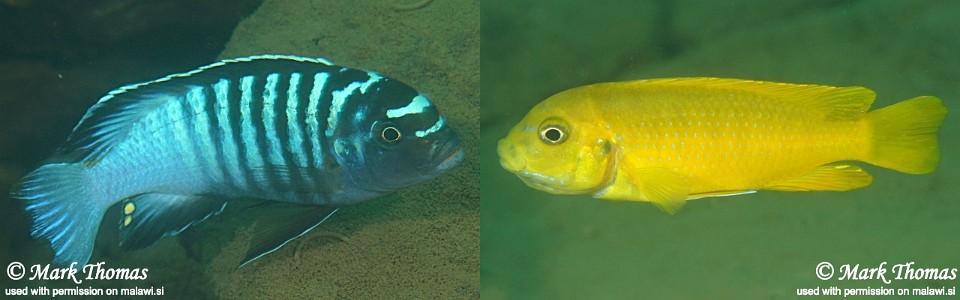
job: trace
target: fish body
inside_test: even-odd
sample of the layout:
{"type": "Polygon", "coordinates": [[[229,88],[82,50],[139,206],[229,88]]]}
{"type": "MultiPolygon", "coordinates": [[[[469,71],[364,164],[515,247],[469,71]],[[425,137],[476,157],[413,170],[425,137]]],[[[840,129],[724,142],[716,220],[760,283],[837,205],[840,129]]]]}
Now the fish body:
{"type": "Polygon", "coordinates": [[[373,72],[337,66],[321,59],[275,55],[263,55],[221,61],[198,69],[116,89],[90,108],[70,135],[65,145],[44,165],[25,176],[14,196],[27,201],[26,208],[34,218],[33,236],[49,240],[55,251],[54,264],[86,263],[90,257],[96,233],[107,208],[122,200],[120,244],[126,248],[144,247],[164,236],[174,235],[193,224],[221,211],[229,199],[242,197],[263,199],[302,205],[303,216],[291,218],[296,224],[267,232],[290,235],[257,241],[244,264],[311,230],[340,207],[383,196],[405,186],[436,177],[455,166],[463,159],[459,138],[427,98],[405,84],[373,72]]]}
{"type": "Polygon", "coordinates": [[[540,103],[498,143],[498,152],[503,168],[516,174],[531,187],[556,194],[589,194],[602,199],[652,202],[667,212],[674,213],[689,199],[750,193],[759,190],[808,191],[822,190],[843,191],[868,186],[873,178],[861,168],[847,162],[857,160],[911,174],[932,173],[939,160],[936,132],[946,116],[946,109],[937,97],[922,96],[868,113],[876,93],[863,87],[833,87],[712,78],[675,78],[594,84],[561,92],[540,103]]]}

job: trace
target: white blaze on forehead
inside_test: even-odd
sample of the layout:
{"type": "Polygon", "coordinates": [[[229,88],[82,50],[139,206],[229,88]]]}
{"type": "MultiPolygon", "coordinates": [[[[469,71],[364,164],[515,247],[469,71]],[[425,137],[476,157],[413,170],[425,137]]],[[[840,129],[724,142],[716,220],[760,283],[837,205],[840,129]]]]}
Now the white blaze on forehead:
{"type": "Polygon", "coordinates": [[[416,131],[415,134],[418,137],[423,137],[430,134],[438,131],[444,126],[445,122],[444,118],[441,116],[435,124],[431,127],[425,130],[416,131]]]}
{"type": "Polygon", "coordinates": [[[427,98],[422,95],[416,95],[409,104],[403,107],[392,109],[387,110],[387,118],[398,118],[410,114],[416,114],[424,111],[425,108],[431,106],[430,102],[427,98]]]}

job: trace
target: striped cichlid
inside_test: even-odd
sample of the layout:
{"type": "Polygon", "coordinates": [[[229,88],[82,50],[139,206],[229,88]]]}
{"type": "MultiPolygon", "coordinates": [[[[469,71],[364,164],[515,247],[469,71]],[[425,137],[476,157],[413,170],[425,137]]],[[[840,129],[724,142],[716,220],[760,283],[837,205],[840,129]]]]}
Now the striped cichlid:
{"type": "Polygon", "coordinates": [[[877,95],[864,87],[834,87],[713,78],[672,78],[595,84],[571,89],[552,96],[536,106],[499,142],[498,149],[501,165],[533,188],[556,194],[589,194],[602,199],[652,202],[665,211],[675,213],[690,199],[751,193],[757,190],[804,191],[842,191],[864,187],[872,183],[872,177],[861,168],[845,161],[857,160],[911,174],[929,173],[935,169],[940,157],[936,134],[947,113],[940,99],[930,96],[921,96],[873,111],[867,112],[877,95]]]}
{"type": "Polygon", "coordinates": [[[48,239],[55,252],[55,265],[84,264],[89,260],[100,223],[108,207],[122,201],[120,221],[120,241],[122,248],[133,249],[149,246],[163,236],[171,236],[223,210],[229,199],[244,197],[291,203],[294,213],[281,224],[259,231],[242,265],[276,249],[320,224],[340,207],[376,198],[401,188],[436,177],[459,164],[464,157],[459,138],[428,99],[405,84],[379,74],[338,66],[322,59],[275,55],[263,55],[220,61],[194,70],[112,90],[87,111],[64,145],[48,162],[24,177],[13,195],[26,201],[26,208],[34,218],[33,237],[48,239]]]}

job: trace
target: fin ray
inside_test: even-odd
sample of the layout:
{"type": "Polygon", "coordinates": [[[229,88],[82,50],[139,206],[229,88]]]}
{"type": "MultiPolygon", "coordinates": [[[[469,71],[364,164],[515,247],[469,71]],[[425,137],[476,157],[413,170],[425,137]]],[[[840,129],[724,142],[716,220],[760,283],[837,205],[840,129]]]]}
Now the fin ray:
{"type": "Polygon", "coordinates": [[[756,190],[738,190],[736,191],[722,191],[708,192],[702,193],[690,194],[687,200],[691,200],[704,198],[711,197],[722,197],[743,195],[756,193],[756,190]]]}
{"type": "Polygon", "coordinates": [[[675,215],[684,205],[690,192],[690,187],[683,176],[668,169],[660,168],[632,168],[625,164],[618,170],[615,181],[611,185],[594,195],[594,197],[612,200],[643,201],[649,201],[665,212],[675,215]]]}
{"type": "Polygon", "coordinates": [[[911,174],[923,174],[933,172],[939,162],[940,157],[937,133],[947,114],[947,110],[939,98],[930,96],[921,96],[873,111],[869,115],[873,128],[872,147],[865,161],[872,164],[911,174]]]}
{"type": "Polygon", "coordinates": [[[765,186],[761,189],[771,190],[788,191],[845,191],[865,187],[872,183],[872,176],[861,168],[857,166],[845,164],[826,164],[818,167],[811,172],[802,176],[780,182],[776,182],[765,186]]]}
{"type": "Polygon", "coordinates": [[[127,250],[139,249],[151,245],[163,237],[176,235],[191,226],[221,212],[225,207],[227,202],[223,199],[209,196],[193,195],[182,195],[155,193],[147,193],[126,199],[121,206],[120,231],[120,247],[127,250]]]}
{"type": "Polygon", "coordinates": [[[272,212],[268,213],[266,218],[259,220],[255,226],[254,236],[244,260],[239,264],[238,269],[263,256],[277,250],[291,241],[305,234],[321,224],[340,208],[335,207],[321,206],[288,204],[281,208],[274,207],[272,212]]]}
{"type": "Polygon", "coordinates": [[[226,74],[239,75],[260,73],[264,70],[291,69],[303,69],[304,62],[327,68],[333,66],[330,62],[322,59],[281,55],[259,55],[219,61],[188,72],[173,74],[155,80],[128,85],[112,90],[89,109],[74,128],[63,147],[59,151],[62,156],[78,156],[77,161],[98,160],[118,141],[126,137],[132,127],[131,124],[141,119],[147,114],[172,101],[183,101],[183,95],[191,89],[214,84],[226,74]],[[270,68],[264,68],[261,63],[271,63],[270,68]]]}
{"type": "Polygon", "coordinates": [[[44,165],[25,176],[13,192],[12,197],[27,201],[26,208],[33,218],[32,237],[48,239],[55,254],[53,265],[66,266],[74,262],[81,266],[87,263],[92,253],[97,231],[103,216],[112,201],[97,193],[95,189],[91,189],[90,173],[80,164],[55,163],[44,165]]]}

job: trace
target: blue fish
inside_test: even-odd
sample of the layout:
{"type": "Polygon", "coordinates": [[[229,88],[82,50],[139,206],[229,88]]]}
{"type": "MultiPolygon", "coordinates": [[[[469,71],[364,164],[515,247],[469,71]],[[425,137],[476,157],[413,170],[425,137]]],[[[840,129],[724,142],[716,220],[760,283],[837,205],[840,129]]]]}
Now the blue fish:
{"type": "Polygon", "coordinates": [[[26,201],[26,210],[33,216],[32,236],[48,240],[55,252],[54,265],[86,264],[91,255],[98,227],[108,208],[121,201],[120,242],[123,249],[143,248],[222,211],[231,198],[254,198],[289,203],[295,212],[285,223],[259,231],[270,234],[255,237],[242,266],[316,227],[342,206],[370,200],[439,175],[458,165],[465,156],[458,137],[428,98],[407,85],[377,73],[338,66],[322,59],[277,55],[262,55],[220,61],[185,73],[170,75],[156,80],[122,87],[108,93],[86,112],[65,143],[45,164],[23,177],[12,196],[26,201]]]}

